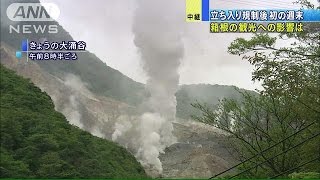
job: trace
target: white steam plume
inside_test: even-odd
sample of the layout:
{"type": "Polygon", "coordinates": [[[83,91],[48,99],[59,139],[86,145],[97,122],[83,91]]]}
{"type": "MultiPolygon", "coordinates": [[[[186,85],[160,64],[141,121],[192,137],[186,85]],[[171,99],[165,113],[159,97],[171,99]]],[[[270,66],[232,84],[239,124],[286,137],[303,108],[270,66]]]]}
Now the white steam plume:
{"type": "Polygon", "coordinates": [[[151,96],[141,105],[142,115],[137,117],[126,117],[130,120],[124,120],[123,117],[118,119],[114,128],[115,130],[112,136],[112,139],[127,147],[135,153],[136,157],[142,164],[150,175],[156,176],[162,174],[163,169],[159,157],[160,153],[164,153],[164,149],[177,141],[172,132],[173,128],[172,122],[175,120],[176,112],[176,99],[175,94],[178,89],[179,79],[178,69],[184,53],[184,49],[180,33],[181,24],[184,20],[183,17],[176,17],[176,6],[172,4],[177,2],[170,0],[139,0],[135,13],[133,25],[134,42],[139,51],[143,68],[148,78],[146,87],[151,96]]]}
{"type": "Polygon", "coordinates": [[[78,91],[79,89],[83,89],[85,87],[80,79],[76,76],[72,74],[67,74],[65,77],[64,81],[64,85],[70,89],[73,93],[73,94],[69,96],[68,100],[70,101],[64,105],[66,106],[62,109],[62,112],[66,117],[70,124],[72,124],[82,129],[85,127],[81,121],[81,118],[82,116],[79,110],[79,104],[80,104],[78,100],[78,91]]]}
{"type": "Polygon", "coordinates": [[[159,159],[159,154],[164,152],[165,147],[169,146],[177,141],[172,132],[173,128],[172,122],[175,120],[176,112],[176,99],[175,94],[178,89],[179,79],[178,69],[180,64],[180,60],[183,58],[184,50],[180,32],[180,27],[179,23],[183,22],[183,17],[176,17],[176,8],[173,6],[168,6],[175,2],[171,0],[139,0],[137,9],[135,13],[133,25],[134,42],[140,53],[143,68],[148,77],[146,87],[150,94],[150,96],[144,104],[145,105],[144,114],[140,117],[136,126],[139,132],[136,144],[136,156],[141,162],[145,166],[150,168],[158,174],[162,174],[162,165],[159,159]]]}

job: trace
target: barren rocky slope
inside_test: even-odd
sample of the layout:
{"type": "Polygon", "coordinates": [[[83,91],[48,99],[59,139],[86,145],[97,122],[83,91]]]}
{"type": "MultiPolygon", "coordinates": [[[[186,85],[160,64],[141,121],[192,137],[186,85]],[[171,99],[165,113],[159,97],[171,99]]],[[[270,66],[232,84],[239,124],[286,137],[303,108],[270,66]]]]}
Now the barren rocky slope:
{"type": "MultiPolygon", "coordinates": [[[[108,139],[111,139],[115,122],[120,115],[127,114],[131,115],[138,113],[135,108],[119,101],[103,96],[96,95],[89,90],[80,78],[72,74],[65,74],[63,78],[56,77],[43,70],[37,63],[30,61],[27,63],[23,60],[19,60],[15,58],[13,49],[1,42],[1,63],[7,67],[17,72],[18,74],[30,79],[39,87],[44,91],[48,93],[54,102],[56,110],[62,112],[67,118],[70,123],[75,125],[90,132],[94,135],[108,139]]],[[[231,166],[235,161],[232,157],[224,144],[225,136],[216,129],[207,126],[201,123],[195,122],[188,120],[179,119],[174,125],[174,133],[178,139],[178,143],[174,144],[166,149],[165,153],[160,156],[164,168],[163,177],[174,178],[193,178],[208,177],[225,169],[231,166]]]]}

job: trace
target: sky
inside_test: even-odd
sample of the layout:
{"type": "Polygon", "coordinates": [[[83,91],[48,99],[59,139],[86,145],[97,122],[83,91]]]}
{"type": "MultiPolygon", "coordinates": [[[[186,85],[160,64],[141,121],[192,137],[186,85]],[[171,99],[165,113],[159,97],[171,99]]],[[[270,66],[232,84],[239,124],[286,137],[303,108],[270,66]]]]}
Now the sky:
{"type": "MultiPolygon", "coordinates": [[[[73,37],[76,40],[83,40],[87,42],[87,49],[95,54],[109,66],[118,70],[136,81],[144,83],[147,78],[141,67],[140,58],[138,50],[135,46],[133,41],[134,37],[132,30],[133,17],[138,0],[60,0],[41,0],[41,2],[48,2],[55,3],[60,9],[60,14],[58,21],[73,37]]],[[[227,85],[234,85],[243,88],[253,90],[260,87],[260,83],[254,83],[250,80],[253,67],[239,56],[231,55],[227,53],[227,47],[236,37],[244,37],[249,38],[251,34],[209,34],[209,23],[205,22],[195,23],[189,23],[185,22],[185,0],[172,0],[180,2],[173,4],[177,7],[176,16],[181,18],[182,24],[181,30],[185,51],[184,57],[181,61],[180,71],[180,84],[196,84],[201,83],[227,85]]],[[[300,7],[297,5],[292,4],[293,0],[276,0],[272,1],[268,0],[210,0],[210,8],[228,8],[232,9],[243,8],[274,8],[283,9],[300,7]]]]}

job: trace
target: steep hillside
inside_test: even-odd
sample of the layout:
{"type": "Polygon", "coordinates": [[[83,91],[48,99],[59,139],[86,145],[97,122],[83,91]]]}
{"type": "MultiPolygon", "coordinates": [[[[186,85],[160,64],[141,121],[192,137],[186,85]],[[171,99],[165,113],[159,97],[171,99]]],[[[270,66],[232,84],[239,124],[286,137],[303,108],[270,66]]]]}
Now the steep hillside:
{"type": "Polygon", "coordinates": [[[126,178],[130,177],[135,178],[146,177],[144,170],[134,157],[123,148],[111,142],[94,136],[74,126],[70,125],[62,114],[54,110],[54,105],[49,96],[33,85],[29,80],[21,78],[12,71],[0,65],[1,79],[0,89],[1,115],[1,164],[0,171],[1,177],[48,178],[63,178],[67,177],[90,178],[126,178]]]}
{"type": "Polygon", "coordinates": [[[1,56],[0,60],[3,65],[8,68],[15,71],[17,74],[30,79],[38,87],[43,91],[45,91],[52,99],[55,106],[55,110],[64,114],[70,124],[72,124],[97,136],[111,139],[111,135],[113,131],[114,124],[117,118],[122,114],[127,114],[132,112],[133,107],[109,97],[104,96],[100,96],[90,91],[87,84],[78,77],[70,73],[61,78],[48,72],[39,66],[39,64],[33,61],[26,63],[14,57],[14,49],[13,49],[4,43],[1,43],[1,56]]]}

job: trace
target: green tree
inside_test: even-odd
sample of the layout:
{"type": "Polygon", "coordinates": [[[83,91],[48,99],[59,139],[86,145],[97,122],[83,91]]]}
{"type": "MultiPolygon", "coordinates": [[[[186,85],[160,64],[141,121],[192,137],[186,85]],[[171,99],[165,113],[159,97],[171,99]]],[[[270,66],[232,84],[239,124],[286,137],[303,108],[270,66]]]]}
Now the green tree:
{"type": "MultiPolygon", "coordinates": [[[[320,148],[320,52],[320,28],[319,23],[311,23],[304,26],[304,32],[287,34],[281,34],[278,36],[271,36],[267,34],[255,34],[249,40],[242,38],[238,38],[228,47],[228,52],[235,55],[242,55],[245,60],[249,61],[255,68],[252,74],[252,80],[261,82],[263,87],[258,96],[251,95],[243,93],[244,100],[240,102],[235,100],[226,99],[222,100],[220,105],[215,110],[205,105],[197,103],[192,105],[201,110],[203,114],[194,118],[198,120],[214,126],[227,132],[241,162],[242,161],[259,153],[259,155],[240,166],[239,170],[243,170],[256,165],[258,166],[240,175],[244,177],[271,177],[280,174],[287,175],[291,173],[290,170],[296,167],[311,159],[317,160],[298,168],[294,171],[302,171],[319,172],[320,162],[319,156],[320,148]],[[260,154],[260,152],[276,144],[278,142],[282,142],[267,151],[260,154]],[[279,41],[284,42],[289,45],[278,48],[279,41]],[[314,137],[305,143],[293,148],[295,146],[310,137],[314,137]],[[293,133],[297,133],[285,141],[281,141],[293,133]],[[281,155],[271,159],[270,158],[279,154],[281,155]],[[306,130],[300,132],[301,128],[306,130]],[[292,150],[286,151],[291,148],[292,150]]],[[[306,1],[298,1],[304,6],[310,8],[314,8],[311,4],[306,1]]]]}

